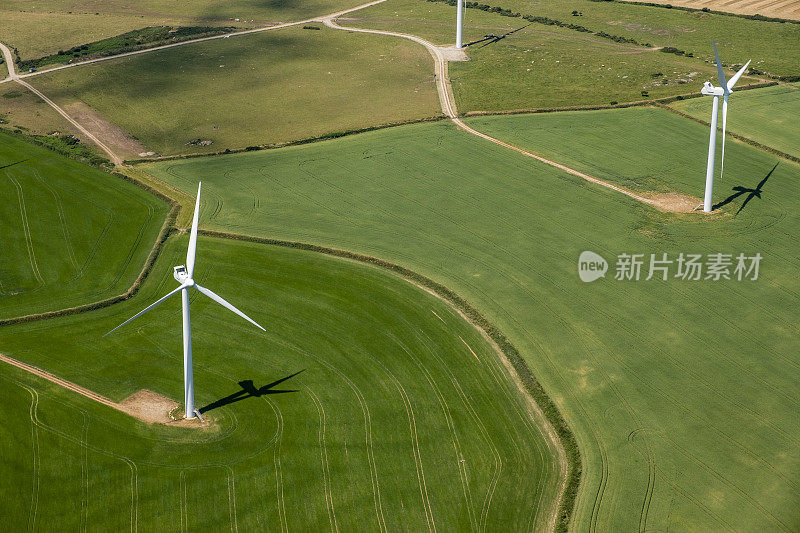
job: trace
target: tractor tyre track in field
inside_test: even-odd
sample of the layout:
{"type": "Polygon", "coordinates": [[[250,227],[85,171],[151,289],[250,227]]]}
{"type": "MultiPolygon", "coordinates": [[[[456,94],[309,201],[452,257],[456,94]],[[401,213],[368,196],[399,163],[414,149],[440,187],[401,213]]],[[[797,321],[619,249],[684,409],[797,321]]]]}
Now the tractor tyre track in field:
{"type": "Polygon", "coordinates": [[[181,521],[181,529],[182,533],[186,533],[188,529],[187,502],[185,474],[185,470],[181,470],[179,477],[179,497],[180,501],[179,510],[181,521]]]}
{"type": "Polygon", "coordinates": [[[319,398],[310,388],[306,387],[308,393],[316,407],[320,418],[320,425],[318,435],[320,450],[320,457],[322,465],[323,483],[326,500],[326,505],[328,512],[332,532],[338,533],[339,529],[335,513],[335,508],[333,500],[333,495],[331,487],[331,480],[325,434],[326,436],[326,419],[324,406],[319,398]]]}
{"type": "Polygon", "coordinates": [[[82,417],[84,421],[82,440],[82,452],[81,462],[82,482],[81,515],[81,531],[86,532],[88,529],[89,491],[89,456],[88,439],[89,423],[90,417],[85,411],[81,411],[82,417]]]}
{"type": "Polygon", "coordinates": [[[228,487],[229,512],[231,524],[231,533],[238,533],[238,523],[236,507],[235,476],[233,469],[228,465],[225,466],[227,475],[228,487]]]}
{"type": "Polygon", "coordinates": [[[39,442],[36,419],[36,409],[38,405],[38,393],[32,388],[22,385],[31,395],[31,403],[29,413],[31,424],[32,440],[33,462],[33,475],[31,503],[29,511],[28,529],[31,531],[36,531],[36,517],[38,509],[38,505],[40,482],[40,453],[39,442]]]}
{"type": "Polygon", "coordinates": [[[472,407],[466,395],[463,391],[457,379],[451,375],[451,379],[454,386],[458,392],[462,403],[464,405],[481,432],[488,443],[493,455],[495,459],[495,468],[488,488],[487,489],[481,511],[481,517],[480,521],[481,531],[486,531],[488,515],[491,505],[493,496],[502,471],[502,457],[494,443],[480,418],[472,407]]]}
{"type": "MultiPolygon", "coordinates": [[[[489,510],[491,506],[492,498],[502,471],[502,457],[487,430],[480,417],[474,410],[466,395],[465,395],[458,379],[453,373],[450,368],[436,353],[436,349],[431,349],[431,354],[436,361],[440,364],[442,369],[447,375],[454,389],[458,394],[462,404],[466,408],[466,412],[473,421],[484,438],[493,455],[495,463],[495,467],[481,507],[481,515],[478,521],[479,530],[485,532],[487,528],[486,524],[489,510]]],[[[467,348],[478,361],[482,362],[475,352],[471,349],[464,339],[459,334],[459,339],[464,343],[467,348]]],[[[411,353],[398,338],[394,340],[408,353],[411,353]]],[[[516,408],[516,402],[511,401],[510,404],[516,408]]],[[[429,336],[425,336],[429,341],[429,336]]]]}
{"type": "MultiPolygon", "coordinates": [[[[89,248],[86,257],[76,273],[71,279],[76,279],[81,276],[90,262],[95,256],[99,247],[101,242],[112,227],[116,217],[111,209],[104,205],[96,202],[82,195],[77,191],[68,186],[54,183],[48,186],[73,195],[83,200],[88,202],[93,206],[107,215],[107,221],[105,225],[89,248]]],[[[99,294],[99,290],[91,294],[99,294]]]]}
{"type": "MultiPolygon", "coordinates": [[[[54,398],[53,401],[68,408],[75,409],[82,414],[84,421],[82,439],[66,433],[41,421],[38,416],[39,393],[33,388],[15,379],[0,375],[0,379],[11,382],[28,391],[32,398],[32,402],[30,410],[30,419],[32,423],[32,430],[40,429],[64,439],[84,449],[83,457],[82,476],[85,468],[85,476],[82,486],[82,523],[88,524],[88,499],[89,485],[88,452],[91,451],[123,462],[129,468],[131,475],[130,499],[131,503],[130,520],[131,533],[136,533],[138,529],[138,465],[128,457],[89,444],[88,437],[89,414],[84,410],[76,406],[54,398]]],[[[38,495],[40,460],[40,449],[38,439],[38,432],[35,432],[35,474],[36,482],[34,491],[36,504],[38,508],[38,495]]],[[[55,384],[63,386],[60,382],[55,384]]],[[[6,357],[0,354],[0,358],[6,357]]],[[[35,521],[35,510],[33,520],[35,521]]]]}
{"type": "Polygon", "coordinates": [[[75,256],[72,241],[70,236],[61,198],[55,189],[45,180],[41,176],[37,169],[35,172],[35,176],[37,181],[50,192],[53,197],[56,204],[60,227],[61,227],[65,245],[70,262],[77,271],[79,267],[75,256]]]}
{"type": "Polygon", "coordinates": [[[276,478],[276,493],[278,513],[282,532],[288,532],[283,487],[283,479],[282,468],[280,458],[280,451],[283,434],[283,426],[284,428],[283,416],[279,408],[265,396],[261,398],[272,406],[275,413],[278,426],[277,429],[277,436],[273,452],[273,459],[276,478]]]}
{"type": "Polygon", "coordinates": [[[32,273],[38,282],[40,286],[44,284],[44,280],[39,269],[35,254],[31,232],[28,219],[23,190],[19,182],[13,177],[7,174],[10,180],[16,186],[18,200],[20,208],[22,226],[31,267],[32,273]]]}
{"type": "Polygon", "coordinates": [[[469,478],[463,454],[449,405],[425,366],[401,343],[401,348],[414,362],[422,372],[429,385],[434,392],[447,422],[452,438],[461,481],[471,525],[473,531],[479,531],[479,519],[475,516],[474,503],[469,486],[469,478]]]}
{"type": "Polygon", "coordinates": [[[379,366],[389,378],[395,386],[400,394],[406,413],[409,427],[413,460],[414,460],[416,473],[418,480],[419,489],[427,526],[429,531],[435,533],[436,527],[428,493],[418,436],[416,421],[411,401],[404,387],[394,374],[381,362],[375,357],[370,359],[379,366]]]}
{"type": "Polygon", "coordinates": [[[276,339],[272,339],[278,344],[295,351],[315,361],[342,379],[352,391],[359,403],[364,419],[364,429],[367,461],[369,466],[373,497],[377,521],[380,531],[387,531],[383,510],[377,468],[375,460],[372,439],[372,425],[369,407],[361,391],[355,383],[343,372],[326,360],[291,343],[276,339]]]}

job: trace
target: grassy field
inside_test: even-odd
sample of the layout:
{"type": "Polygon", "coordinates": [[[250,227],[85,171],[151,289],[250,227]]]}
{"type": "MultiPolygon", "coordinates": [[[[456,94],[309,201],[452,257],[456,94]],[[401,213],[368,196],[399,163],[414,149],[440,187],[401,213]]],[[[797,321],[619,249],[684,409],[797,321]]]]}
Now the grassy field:
{"type": "Polygon", "coordinates": [[[208,25],[236,26],[242,28],[260,27],[282,22],[301,20],[357,6],[359,1],[348,2],[340,0],[311,0],[300,3],[259,0],[235,0],[222,3],[211,0],[194,0],[190,2],[176,2],[168,0],[145,0],[123,4],[96,0],[49,0],[46,4],[32,5],[28,0],[6,0],[0,7],[2,42],[16,47],[23,59],[33,59],[75,46],[110,37],[145,27],[162,25],[175,26],[208,25]]]}
{"type": "MultiPolygon", "coordinates": [[[[800,157],[800,130],[794,120],[800,113],[800,84],[787,84],[758,90],[737,92],[729,101],[729,110],[727,126],[728,130],[788,154],[800,157]]],[[[705,121],[709,123],[711,112],[711,99],[702,98],[678,102],[671,104],[675,109],[705,121]]]]}
{"type": "MultiPolygon", "coordinates": [[[[703,197],[708,145],[708,128],[662,109],[652,108],[633,108],[621,112],[614,110],[518,115],[503,117],[476,117],[467,119],[467,123],[478,130],[600,178],[636,191],[678,192],[696,197],[703,197]],[[649,148],[637,151],[630,148],[639,141],[649,148]],[[575,140],[568,143],[562,142],[565,136],[575,140]]],[[[725,170],[722,180],[715,180],[715,203],[735,193],[732,188],[738,186],[754,188],[773,166],[764,164],[764,157],[740,142],[729,138],[726,143],[725,170]]],[[[773,187],[787,186],[797,171],[798,166],[775,157],[775,163],[780,162],[764,191],[769,193],[773,187]]],[[[744,197],[725,206],[724,212],[735,213],[743,201],[744,197]]],[[[773,216],[774,205],[767,209],[753,210],[752,216],[773,216]]],[[[779,194],[765,194],[762,200],[766,203],[780,202],[779,194]]],[[[791,135],[790,128],[786,128],[787,135],[791,135]]],[[[708,100],[696,99],[708,104],[708,100]]]]}
{"type": "MultiPolygon", "coordinates": [[[[471,61],[451,63],[448,68],[459,112],[508,110],[585,105],[596,105],[643,100],[642,91],[646,91],[648,99],[698,92],[703,81],[716,75],[713,67],[696,58],[690,58],[663,53],[637,45],[619,43],[594,35],[556,26],[548,26],[468,8],[465,12],[464,43],[472,43],[466,49],[471,61]],[[498,41],[485,40],[487,34],[507,35],[498,41]]],[[[452,21],[454,8],[438,2],[421,2],[417,0],[403,0],[378,5],[353,14],[355,19],[344,24],[359,27],[394,30],[421,36],[439,45],[452,44],[455,38],[452,21]]]]}
{"type": "MultiPolygon", "coordinates": [[[[527,0],[481,0],[482,3],[525,14],[553,19],[563,23],[580,25],[594,32],[603,32],[658,46],[673,47],[694,54],[697,66],[705,66],[704,60],[714,61],[711,40],[716,39],[724,65],[742,64],[749,59],[753,60],[751,66],[774,75],[789,76],[800,75],[800,49],[795,45],[800,37],[800,25],[758,21],[700,12],[692,12],[614,2],[598,2],[590,0],[576,0],[568,3],[558,0],[542,0],[534,3],[527,0]],[[579,12],[580,16],[572,16],[573,11],[579,12]]],[[[447,43],[454,43],[455,8],[439,2],[433,7],[425,0],[403,0],[402,2],[381,4],[350,15],[354,17],[373,17],[390,26],[418,22],[437,24],[445,17],[447,24],[447,43]]],[[[501,17],[516,29],[528,23],[520,18],[501,17]]],[[[466,9],[465,25],[478,16],[475,9],[466,9]]],[[[556,31],[556,26],[533,24],[532,29],[556,31]]],[[[565,29],[578,37],[594,37],[590,34],[565,29]]],[[[478,38],[489,32],[478,33],[478,38]]]]}
{"type": "Polygon", "coordinates": [[[291,28],[191,45],[47,74],[29,80],[62,106],[79,99],[134,136],[150,150],[163,154],[216,152],[250,146],[292,141],[346,130],[437,116],[441,113],[433,77],[432,61],[427,51],[412,42],[327,29],[315,30],[291,28]],[[186,144],[196,140],[214,142],[207,146],[186,144]]]}
{"type": "Polygon", "coordinates": [[[85,142],[89,141],[76,129],[45,102],[28,90],[15,83],[7,83],[0,86],[0,115],[6,123],[0,124],[0,128],[19,129],[27,133],[45,135],[55,131],[73,135],[85,142]]]}
{"type": "MultiPolygon", "coordinates": [[[[242,390],[238,382],[249,380],[264,393],[206,411],[212,426],[203,430],[147,425],[3,364],[0,368],[0,397],[5,409],[0,433],[0,493],[4,494],[3,528],[154,530],[236,529],[245,530],[448,530],[539,530],[555,484],[550,451],[530,419],[528,405],[491,346],[448,305],[385,270],[311,252],[200,237],[198,249],[197,281],[214,289],[268,328],[264,334],[204,297],[192,299],[196,397],[202,407],[242,390]]],[[[134,299],[99,311],[0,329],[0,349],[119,401],[143,387],[177,399],[183,394],[179,302],[174,299],[105,339],[101,335],[175,285],[171,266],[185,261],[186,236],[169,240],[152,274],[134,299]]]]}
{"type": "Polygon", "coordinates": [[[7,318],[88,303],[120,294],[129,288],[139,273],[154,243],[169,208],[167,204],[139,188],[116,177],[72,161],[49,150],[29,144],[6,134],[0,134],[0,188],[4,200],[0,209],[0,234],[4,249],[0,257],[0,318],[7,318]]]}
{"type": "MultiPolygon", "coordinates": [[[[565,414],[581,447],[584,476],[574,521],[577,530],[758,530],[792,530],[800,527],[797,514],[800,461],[797,369],[797,233],[800,226],[797,166],[781,161],[762,193],[737,216],[668,215],[460,131],[447,122],[396,128],[301,147],[148,165],[148,172],[188,192],[203,175],[205,200],[200,225],[229,231],[312,242],[372,254],[414,269],[450,287],[477,307],[509,337],[565,414]],[[647,264],[639,281],[614,280],[615,258],[621,253],[667,254],[717,252],[763,256],[759,280],[645,281],[647,264]],[[584,249],[598,252],[611,262],[606,279],[587,285],[577,277],[577,259],[584,249]]],[[[696,164],[693,151],[704,145],[707,130],[685,118],[679,131],[685,151],[665,155],[659,125],[633,120],[635,130],[608,129],[605,144],[560,129],[556,143],[568,139],[588,159],[635,168],[634,159],[645,155],[672,167],[668,177],[675,189],[687,188],[696,164]]],[[[752,187],[780,160],[746,145],[731,143],[727,155],[730,171],[719,191],[739,182],[752,187]]],[[[669,126],[674,117],[663,111],[661,125],[669,126]]]]}
{"type": "Polygon", "coordinates": [[[532,10],[527,0],[502,0],[503,7],[526,13],[533,10],[533,14],[580,24],[593,30],[635,39],[640,42],[648,42],[658,46],[669,46],[693,53],[695,57],[714,62],[711,40],[716,38],[721,58],[725,65],[737,64],[743,65],[748,59],[752,59],[751,67],[780,76],[800,76],[800,49],[794,45],[800,38],[800,25],[749,20],[743,18],[699,12],[693,12],[621,3],[597,2],[590,0],[577,0],[568,4],[557,0],[542,0],[532,10]],[[579,17],[573,17],[569,14],[574,10],[583,14],[579,17]]]}

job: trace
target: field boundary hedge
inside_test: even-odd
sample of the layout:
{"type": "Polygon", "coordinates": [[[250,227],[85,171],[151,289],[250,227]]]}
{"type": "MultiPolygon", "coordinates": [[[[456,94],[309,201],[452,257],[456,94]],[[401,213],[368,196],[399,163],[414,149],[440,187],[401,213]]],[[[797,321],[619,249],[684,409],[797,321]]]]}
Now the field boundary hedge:
{"type": "Polygon", "coordinates": [[[111,57],[122,54],[200,38],[234,32],[237,28],[230,26],[165,26],[148,26],[130,31],[107,38],[78,45],[66,50],[33,59],[22,60],[15,47],[16,63],[20,70],[36,69],[40,67],[55,64],[69,65],[72,60],[84,61],[104,57],[111,57]],[[155,35],[160,31],[162,35],[155,35]]]}
{"type": "Polygon", "coordinates": [[[428,277],[400,265],[375,257],[335,248],[307,243],[260,237],[201,229],[197,233],[209,237],[236,240],[316,252],[378,266],[417,284],[430,291],[464,315],[472,325],[487,335],[498,347],[517,372],[525,388],[537,404],[553,427],[565,451],[568,464],[567,480],[558,512],[556,531],[563,532],[567,531],[572,514],[582,474],[582,465],[579,449],[575,438],[562,414],[536,378],[516,348],[500,330],[466,300],[452,290],[428,277]]]}
{"type": "MultiPolygon", "coordinates": [[[[735,133],[731,131],[726,131],[726,134],[740,141],[779,157],[792,161],[796,163],[800,163],[800,157],[794,156],[760,143],[751,139],[735,133]]],[[[696,117],[692,116],[670,106],[657,103],[654,106],[662,108],[682,117],[696,122],[710,128],[710,123],[696,117]]]]}
{"type": "MultiPolygon", "coordinates": [[[[547,17],[516,12],[509,9],[498,6],[494,6],[473,1],[466,1],[463,6],[468,9],[477,9],[502,16],[514,18],[521,18],[531,23],[561,27],[611,40],[618,43],[630,44],[647,48],[652,48],[652,43],[641,43],[635,39],[622,36],[614,35],[601,31],[595,31],[579,24],[569,23],[547,17]]],[[[426,0],[430,2],[444,3],[451,6],[456,6],[458,0],[426,0]]],[[[682,55],[686,52],[680,51],[682,55]]]]}
{"type": "Polygon", "coordinates": [[[133,165],[145,163],[151,163],[216,156],[254,151],[269,150],[314,143],[337,138],[395,127],[421,123],[437,122],[447,119],[443,114],[430,117],[394,122],[354,129],[328,133],[318,136],[287,142],[258,145],[235,149],[226,149],[222,151],[198,154],[180,154],[155,158],[132,159],[123,161],[124,164],[133,165]]]}
{"type": "Polygon", "coordinates": [[[60,136],[43,135],[26,133],[17,128],[0,128],[1,133],[11,136],[47,149],[73,160],[99,169],[108,172],[114,167],[110,160],[95,153],[87,144],[79,142],[72,144],[65,143],[60,136]]]}
{"type": "MultiPolygon", "coordinates": [[[[568,106],[545,108],[534,108],[498,111],[471,111],[467,112],[462,116],[466,117],[477,116],[510,115],[519,114],[552,113],[570,111],[586,111],[610,109],[621,109],[635,107],[651,106],[671,103],[677,101],[692,99],[704,96],[698,92],[684,94],[665,97],[649,100],[639,100],[614,104],[603,104],[568,106]]],[[[780,84],[776,81],[768,81],[747,85],[737,89],[738,91],[755,89],[774,86],[780,84]]]]}

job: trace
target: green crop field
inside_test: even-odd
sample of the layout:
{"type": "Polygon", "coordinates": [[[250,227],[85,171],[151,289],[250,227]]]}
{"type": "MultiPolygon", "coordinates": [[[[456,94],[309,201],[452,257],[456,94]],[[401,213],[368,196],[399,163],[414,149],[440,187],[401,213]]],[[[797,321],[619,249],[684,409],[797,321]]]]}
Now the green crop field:
{"type": "Polygon", "coordinates": [[[465,61],[453,50],[434,50],[406,38],[345,29],[398,32],[448,48],[455,43],[456,0],[387,0],[339,16],[337,30],[319,19],[369,0],[219,0],[0,1],[0,41],[11,48],[23,78],[0,86],[0,344],[0,497],[0,530],[280,531],[800,531],[800,256],[800,138],[794,117],[800,113],[800,23],[617,0],[477,0],[464,8],[465,61]],[[165,423],[169,402],[181,412],[184,385],[180,303],[177,297],[108,336],[103,335],[176,286],[172,267],[186,262],[187,232],[199,180],[203,182],[196,278],[266,327],[264,332],[192,291],[195,402],[207,420],[165,423]],[[692,210],[704,193],[711,99],[691,96],[716,77],[713,38],[727,73],[752,60],[730,103],[727,137],[723,176],[718,153],[712,214],[692,210]],[[147,47],[246,28],[259,30],[151,51],[147,47]],[[45,72],[47,67],[134,50],[144,52],[45,72]]]}
{"type": "MultiPolygon", "coordinates": [[[[469,125],[483,132],[600,178],[636,191],[677,192],[696,197],[703,197],[707,158],[709,128],[663,109],[653,108],[631,108],[623,111],[611,110],[517,115],[505,117],[476,117],[465,120],[469,125]],[[566,144],[563,138],[568,138],[572,141],[566,144]],[[639,144],[641,150],[632,149],[639,144]]],[[[724,178],[715,180],[715,202],[720,202],[734,192],[733,187],[755,187],[773,166],[764,161],[774,161],[778,166],[765,189],[764,202],[780,201],[781,194],[770,194],[772,187],[788,186],[799,166],[778,158],[767,158],[741,142],[728,138],[726,144],[724,178]]],[[[724,211],[735,213],[745,198],[726,204],[724,211]]],[[[769,208],[751,216],[774,216],[769,208]]],[[[717,160],[717,177],[719,177],[719,165],[717,160]]],[[[793,133],[786,127],[787,136],[793,133]]]]}
{"type": "MultiPolygon", "coordinates": [[[[737,92],[729,98],[729,109],[727,126],[728,130],[765,145],[796,157],[800,157],[800,130],[797,126],[796,117],[800,116],[800,84],[786,84],[757,90],[737,92]]],[[[675,109],[710,123],[712,102],[710,98],[701,98],[672,103],[675,109]]]]}
{"type": "MultiPolygon", "coordinates": [[[[386,270],[316,253],[251,243],[200,237],[196,277],[267,327],[265,334],[205,298],[192,298],[196,398],[212,425],[202,429],[148,425],[4,364],[0,368],[0,398],[4,406],[4,421],[0,428],[0,491],[4,495],[3,530],[40,529],[193,530],[197,529],[286,530],[469,529],[514,530],[539,528],[551,505],[556,484],[551,451],[528,414],[529,406],[491,346],[449,306],[386,270]],[[248,379],[259,393],[235,399],[248,379]]],[[[136,298],[103,310],[0,329],[0,349],[118,401],[143,388],[177,399],[183,392],[179,300],[174,299],[106,338],[101,335],[173,287],[172,265],[183,263],[188,238],[171,238],[136,298]]]]}
{"type": "Polygon", "coordinates": [[[250,146],[293,141],[353,129],[438,116],[441,112],[434,83],[431,57],[423,47],[407,41],[327,29],[315,30],[291,28],[201,43],[30,77],[30,82],[62,106],[80,100],[141,141],[148,149],[164,155],[191,153],[216,152],[250,146]],[[186,144],[195,141],[214,141],[211,145],[186,144]]]}
{"type": "MultiPolygon", "coordinates": [[[[149,173],[189,193],[202,175],[206,200],[200,215],[202,227],[328,245],[377,256],[413,269],[451,288],[472,303],[512,341],[562,411],[576,435],[583,459],[583,477],[573,522],[578,530],[792,530],[800,527],[797,514],[800,461],[798,406],[797,259],[799,167],[746,145],[731,142],[727,154],[729,169],[720,196],[734,183],[753,187],[778,163],[761,194],[733,217],[745,198],[738,195],[718,216],[662,214],[615,192],[593,185],[456,129],[449,122],[396,128],[301,147],[147,165],[149,173]],[[668,255],[718,253],[763,255],[758,280],[645,280],[647,264],[639,281],[613,279],[618,254],[668,255]],[[578,255],[592,249],[611,262],[606,279],[587,284],[578,280],[578,255]]],[[[638,168],[636,157],[654,169],[657,158],[672,170],[661,175],[678,190],[686,189],[697,165],[702,167],[706,128],[684,118],[680,129],[670,113],[653,114],[654,123],[642,122],[637,111],[619,110],[617,122],[637,125],[630,130],[607,128],[602,145],[564,128],[549,142],[575,145],[574,161],[596,160],[606,168],[620,164],[620,176],[638,168]],[[676,144],[671,127],[688,153],[665,150],[676,144]]],[[[503,121],[527,119],[532,129],[541,116],[494,119],[499,132],[503,121]]]]}
{"type": "Polygon", "coordinates": [[[169,208],[168,204],[136,186],[103,172],[77,163],[44,148],[37,147],[6,134],[0,134],[0,190],[5,201],[0,208],[0,236],[3,244],[0,262],[0,318],[7,318],[94,302],[125,292],[135,280],[152,248],[169,208]]]}
{"type": "Polygon", "coordinates": [[[341,0],[313,0],[300,3],[257,0],[234,0],[221,3],[213,0],[193,0],[189,2],[177,2],[169,0],[143,0],[123,4],[96,0],[48,0],[47,4],[32,5],[28,0],[5,0],[0,7],[0,34],[3,42],[16,47],[23,59],[31,59],[69,48],[149,26],[169,25],[173,26],[210,25],[236,26],[242,28],[261,27],[283,22],[302,20],[357,6],[358,0],[348,2],[341,0]]]}
{"type": "MultiPolygon", "coordinates": [[[[459,111],[463,113],[474,111],[493,111],[618,103],[698,92],[704,80],[717,76],[714,68],[701,60],[664,53],[639,45],[620,43],[585,32],[533,23],[476,9],[466,9],[465,14],[464,42],[470,61],[449,63],[450,76],[459,111]],[[485,39],[489,34],[503,37],[496,41],[485,39]]],[[[454,8],[443,3],[413,0],[380,4],[349,15],[356,20],[342,22],[350,26],[398,31],[418,35],[441,45],[452,44],[455,39],[452,23],[454,8]]],[[[580,23],[580,18],[569,17],[565,22],[580,23]]],[[[539,14],[534,9],[519,10],[539,14]]],[[[754,81],[746,78],[741,83],[754,81]]]]}

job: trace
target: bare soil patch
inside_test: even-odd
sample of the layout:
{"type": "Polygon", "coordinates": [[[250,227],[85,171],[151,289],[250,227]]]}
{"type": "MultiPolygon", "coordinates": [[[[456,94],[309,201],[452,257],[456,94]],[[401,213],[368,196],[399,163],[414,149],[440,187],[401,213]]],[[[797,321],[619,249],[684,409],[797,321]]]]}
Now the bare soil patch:
{"type": "Polygon", "coordinates": [[[132,157],[148,151],[141,143],[128,133],[104,117],[95,110],[83,102],[74,102],[63,108],[73,119],[82,125],[91,133],[102,140],[116,153],[126,157],[132,157]]]}
{"type": "Polygon", "coordinates": [[[701,199],[677,193],[642,193],[642,196],[652,205],[658,209],[665,212],[686,213],[693,212],[698,205],[703,203],[701,199]]]}
{"type": "Polygon", "coordinates": [[[175,420],[170,416],[170,412],[180,406],[177,402],[148,390],[143,389],[135,393],[120,403],[115,402],[110,399],[95,392],[63,379],[51,373],[29,364],[0,353],[0,361],[7,363],[102,404],[122,412],[147,423],[158,423],[171,426],[200,428],[210,427],[211,423],[208,418],[204,421],[195,418],[190,420],[182,418],[175,420]]]}
{"type": "Polygon", "coordinates": [[[465,52],[463,48],[459,49],[454,46],[448,47],[438,47],[444,58],[448,61],[469,61],[469,58],[465,52]]]}
{"type": "Polygon", "coordinates": [[[143,388],[117,404],[115,408],[147,423],[158,423],[171,426],[190,427],[198,427],[210,425],[208,421],[203,422],[198,419],[188,420],[182,417],[182,412],[178,415],[182,418],[172,419],[171,413],[179,408],[180,404],[171,399],[143,388]]]}

